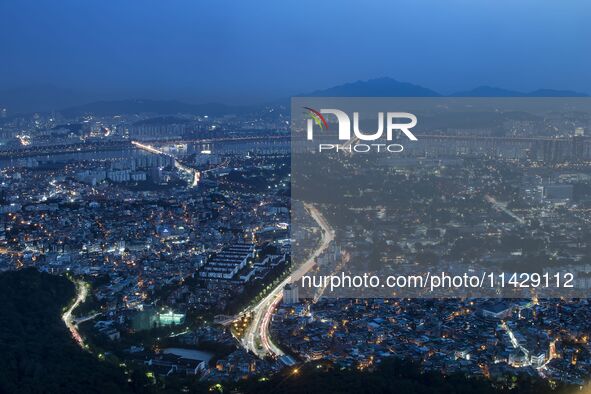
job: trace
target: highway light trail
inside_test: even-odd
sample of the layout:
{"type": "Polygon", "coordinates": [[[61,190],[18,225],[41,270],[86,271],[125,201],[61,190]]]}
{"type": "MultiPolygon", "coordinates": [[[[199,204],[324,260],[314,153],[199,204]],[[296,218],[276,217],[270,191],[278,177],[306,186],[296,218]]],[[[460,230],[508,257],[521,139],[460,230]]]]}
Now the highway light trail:
{"type": "Polygon", "coordinates": [[[522,218],[513,213],[512,211],[507,208],[507,204],[506,204],[499,202],[494,198],[488,195],[485,195],[485,200],[491,204],[494,208],[503,212],[508,215],[515,220],[520,224],[525,224],[525,220],[522,218]]]}
{"type": "Polygon", "coordinates": [[[84,282],[80,281],[75,281],[77,293],[76,298],[74,303],[66,310],[62,316],[62,318],[69,330],[74,340],[78,343],[80,347],[85,348],[84,341],[79,332],[76,325],[72,314],[75,308],[77,308],[80,304],[84,302],[88,294],[88,288],[84,282]]]}
{"type": "Polygon", "coordinates": [[[170,154],[160,150],[150,145],[147,145],[137,141],[131,141],[132,145],[138,148],[154,154],[164,155],[173,159],[175,168],[187,174],[191,178],[191,183],[190,187],[193,188],[197,186],[200,180],[201,175],[199,171],[184,165],[174,156],[170,154]]]}
{"type": "MultiPolygon", "coordinates": [[[[318,246],[305,262],[296,269],[292,275],[281,282],[262,300],[255,306],[251,308],[247,308],[243,313],[251,312],[253,317],[249,327],[243,338],[242,343],[243,346],[261,358],[270,355],[280,357],[286,354],[272,342],[269,336],[269,327],[272,315],[282,298],[282,291],[285,285],[295,282],[313,267],[317,258],[325,251],[334,239],[334,230],[329,224],[317,208],[311,204],[305,203],[303,204],[311,216],[322,229],[322,235],[318,246]],[[259,342],[263,348],[256,346],[259,342]]],[[[293,360],[287,359],[286,364],[293,364],[293,360]]]]}

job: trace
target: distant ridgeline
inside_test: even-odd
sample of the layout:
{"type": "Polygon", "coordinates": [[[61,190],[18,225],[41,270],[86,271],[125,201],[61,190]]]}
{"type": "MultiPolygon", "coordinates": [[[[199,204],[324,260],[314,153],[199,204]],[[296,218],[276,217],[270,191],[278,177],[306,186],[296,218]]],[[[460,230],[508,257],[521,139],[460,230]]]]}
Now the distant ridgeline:
{"type": "Polygon", "coordinates": [[[127,382],[127,378],[120,369],[107,363],[98,361],[95,357],[79,348],[71,336],[61,317],[64,307],[70,304],[75,296],[75,285],[66,278],[37,272],[34,268],[0,274],[0,344],[0,393],[121,393],[142,392],[141,388],[127,382]]]}

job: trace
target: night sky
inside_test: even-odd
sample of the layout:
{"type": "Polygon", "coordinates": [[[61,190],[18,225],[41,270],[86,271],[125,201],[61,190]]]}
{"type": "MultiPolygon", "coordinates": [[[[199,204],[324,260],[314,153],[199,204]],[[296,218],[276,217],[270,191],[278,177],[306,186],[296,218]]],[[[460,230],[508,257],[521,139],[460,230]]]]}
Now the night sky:
{"type": "Polygon", "coordinates": [[[541,88],[566,89],[591,93],[591,2],[584,0],[412,0],[405,1],[281,0],[248,1],[145,0],[0,0],[0,89],[46,84],[114,98],[139,97],[189,99],[195,101],[253,102],[313,91],[352,81],[386,76],[427,87],[445,94],[485,85],[525,91],[541,88]]]}

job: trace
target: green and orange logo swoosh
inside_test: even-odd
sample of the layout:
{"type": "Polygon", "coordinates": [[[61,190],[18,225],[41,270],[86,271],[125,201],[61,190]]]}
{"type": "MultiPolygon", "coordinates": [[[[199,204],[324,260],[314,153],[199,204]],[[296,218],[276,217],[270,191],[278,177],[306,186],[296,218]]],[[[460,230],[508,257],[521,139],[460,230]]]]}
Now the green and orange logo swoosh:
{"type": "Polygon", "coordinates": [[[302,108],[306,109],[311,117],[320,128],[323,129],[325,128],[328,129],[328,124],[322,114],[318,111],[308,107],[304,107],[302,108]]]}

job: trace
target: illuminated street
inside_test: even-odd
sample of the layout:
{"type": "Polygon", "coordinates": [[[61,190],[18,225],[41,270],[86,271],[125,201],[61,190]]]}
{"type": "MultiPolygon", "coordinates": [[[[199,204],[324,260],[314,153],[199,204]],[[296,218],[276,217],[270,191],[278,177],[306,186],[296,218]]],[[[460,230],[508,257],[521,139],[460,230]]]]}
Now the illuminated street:
{"type": "Polygon", "coordinates": [[[322,229],[322,236],[318,246],[306,261],[294,271],[292,275],[280,283],[262,300],[257,305],[251,309],[247,309],[244,313],[249,312],[253,312],[253,319],[242,341],[242,345],[260,357],[263,357],[270,354],[277,357],[285,356],[285,353],[273,343],[269,336],[269,325],[273,313],[282,298],[282,290],[286,284],[295,282],[313,267],[316,259],[325,251],[334,239],[334,230],[315,206],[305,203],[304,205],[312,217],[322,229]]]}
{"type": "Polygon", "coordinates": [[[80,304],[84,302],[88,294],[88,286],[84,282],[80,281],[75,281],[77,293],[76,298],[74,302],[65,312],[62,316],[63,320],[70,331],[72,336],[79,345],[80,347],[84,348],[85,346],[84,341],[79,332],[77,328],[75,320],[73,316],[73,312],[80,304]]]}
{"type": "Polygon", "coordinates": [[[176,168],[185,173],[191,178],[190,186],[192,189],[198,186],[201,175],[199,171],[184,165],[175,157],[152,146],[135,141],[132,141],[132,145],[136,146],[138,148],[146,151],[151,153],[164,155],[170,157],[174,160],[174,164],[176,168]]]}

